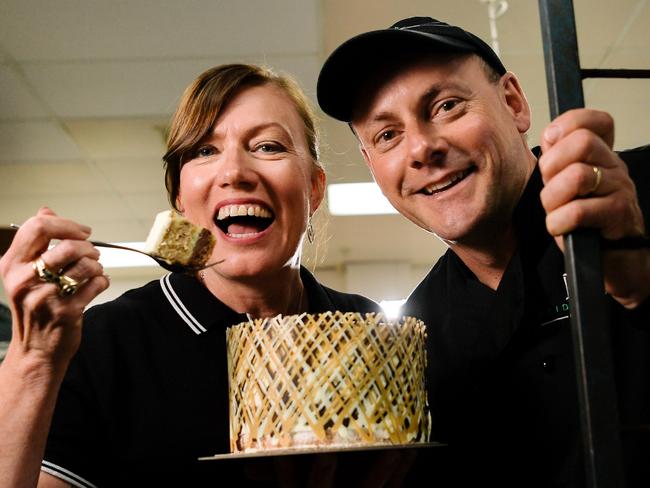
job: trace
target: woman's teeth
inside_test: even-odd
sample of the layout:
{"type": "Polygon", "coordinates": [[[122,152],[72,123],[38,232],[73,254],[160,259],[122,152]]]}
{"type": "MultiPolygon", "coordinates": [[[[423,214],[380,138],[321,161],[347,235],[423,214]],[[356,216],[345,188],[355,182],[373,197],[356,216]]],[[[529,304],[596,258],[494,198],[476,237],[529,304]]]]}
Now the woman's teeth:
{"type": "Polygon", "coordinates": [[[229,236],[233,238],[240,239],[248,238],[257,235],[257,232],[252,232],[254,233],[246,233],[240,234],[228,233],[228,237],[229,236]]]}
{"type": "Polygon", "coordinates": [[[270,210],[260,205],[248,204],[231,204],[219,208],[215,222],[219,229],[230,237],[242,239],[248,238],[254,236],[267,229],[273,223],[273,215],[270,210]]]}
{"type": "Polygon", "coordinates": [[[447,189],[459,181],[463,179],[472,171],[470,167],[468,169],[456,173],[452,175],[447,179],[441,182],[428,186],[423,189],[423,192],[428,195],[446,190],[447,189]]]}
{"type": "Polygon", "coordinates": [[[257,205],[227,205],[220,208],[218,212],[217,220],[222,220],[229,217],[246,216],[251,216],[263,218],[271,218],[272,216],[270,211],[257,205]]]}

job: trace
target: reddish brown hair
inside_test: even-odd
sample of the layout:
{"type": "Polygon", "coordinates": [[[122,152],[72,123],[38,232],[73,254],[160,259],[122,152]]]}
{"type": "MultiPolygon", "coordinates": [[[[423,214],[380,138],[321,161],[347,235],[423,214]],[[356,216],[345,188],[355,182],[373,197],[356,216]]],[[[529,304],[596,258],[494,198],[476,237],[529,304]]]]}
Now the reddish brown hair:
{"type": "Polygon", "coordinates": [[[305,134],[311,156],[315,165],[321,167],[319,159],[318,136],[313,109],[295,80],[285,75],[279,75],[264,67],[242,64],[229,64],[211,68],[200,75],[185,91],[171,123],[167,144],[167,151],[163,158],[165,170],[165,182],[170,203],[175,208],[179,189],[181,169],[188,156],[213,129],[216,122],[223,110],[239,91],[245,88],[267,84],[273,84],[283,90],[292,101],[304,124],[305,134]]]}

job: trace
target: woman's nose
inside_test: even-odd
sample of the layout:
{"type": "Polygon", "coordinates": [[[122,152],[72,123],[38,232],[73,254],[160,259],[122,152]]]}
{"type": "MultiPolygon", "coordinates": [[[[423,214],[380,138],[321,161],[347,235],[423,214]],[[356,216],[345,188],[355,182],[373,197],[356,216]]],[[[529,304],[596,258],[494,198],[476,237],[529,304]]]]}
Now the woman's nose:
{"type": "Polygon", "coordinates": [[[410,129],[407,133],[410,165],[417,168],[423,166],[435,164],[441,164],[448,150],[448,143],[446,139],[436,132],[436,129],[424,124],[420,124],[410,129]]]}
{"type": "Polygon", "coordinates": [[[245,151],[241,149],[233,149],[224,152],[221,165],[218,169],[218,178],[219,186],[224,187],[232,186],[235,187],[254,187],[256,182],[255,173],[250,163],[249,158],[245,151]]]}

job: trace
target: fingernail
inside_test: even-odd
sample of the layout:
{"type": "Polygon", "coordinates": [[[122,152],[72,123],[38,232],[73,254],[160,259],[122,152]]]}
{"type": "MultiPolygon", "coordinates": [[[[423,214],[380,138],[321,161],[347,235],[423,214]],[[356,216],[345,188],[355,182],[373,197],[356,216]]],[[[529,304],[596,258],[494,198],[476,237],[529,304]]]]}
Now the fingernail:
{"type": "Polygon", "coordinates": [[[561,136],[562,131],[560,127],[556,125],[550,125],[544,132],[544,139],[551,144],[556,142],[561,136]]]}
{"type": "Polygon", "coordinates": [[[90,235],[92,230],[91,227],[84,225],[82,225],[80,226],[82,231],[90,235]]]}

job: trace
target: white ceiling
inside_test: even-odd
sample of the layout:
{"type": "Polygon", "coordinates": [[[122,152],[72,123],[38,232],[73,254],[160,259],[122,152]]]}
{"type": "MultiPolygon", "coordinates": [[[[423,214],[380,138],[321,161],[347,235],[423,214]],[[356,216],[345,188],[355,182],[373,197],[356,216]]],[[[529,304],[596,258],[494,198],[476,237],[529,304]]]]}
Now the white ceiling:
{"type": "MultiPolygon", "coordinates": [[[[163,130],[183,90],[201,71],[216,64],[238,61],[261,63],[295,75],[312,99],[320,63],[340,42],[364,30],[388,26],[399,18],[414,15],[428,15],[465,26],[488,41],[489,31],[486,6],[479,0],[402,1],[336,0],[192,0],[163,2],[151,0],[1,0],[0,11],[0,225],[22,221],[44,204],[61,214],[93,226],[96,239],[116,241],[144,240],[156,212],[167,207],[160,158],[164,151],[163,130]]],[[[329,221],[320,234],[319,263],[327,267],[355,261],[389,261],[430,262],[442,249],[436,240],[398,216],[356,217],[326,217],[323,210],[320,219],[329,221]]],[[[646,0],[581,0],[575,2],[583,67],[625,67],[650,68],[650,2],[646,0]]],[[[509,0],[509,10],[498,22],[501,51],[505,65],[520,76],[534,112],[531,142],[548,120],[545,81],[537,4],[534,0],[509,0]]],[[[617,148],[646,144],[649,135],[650,81],[637,81],[586,81],[585,90],[588,105],[610,110],[618,121],[617,148]]],[[[323,116],[324,158],[331,183],[370,180],[348,128],[323,116]]]]}

